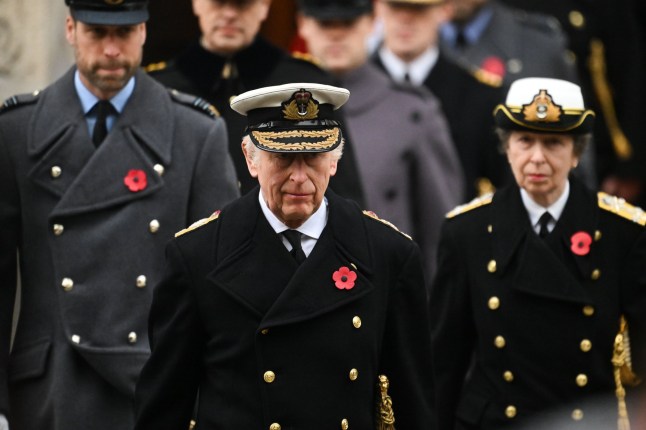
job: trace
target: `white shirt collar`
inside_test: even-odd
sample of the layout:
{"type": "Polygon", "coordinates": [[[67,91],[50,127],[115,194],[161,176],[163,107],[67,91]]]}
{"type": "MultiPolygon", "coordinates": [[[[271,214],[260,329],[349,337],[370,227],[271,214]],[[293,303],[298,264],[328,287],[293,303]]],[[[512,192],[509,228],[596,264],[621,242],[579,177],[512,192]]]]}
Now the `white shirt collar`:
{"type": "MultiPolygon", "coordinates": [[[[328,200],[324,197],[323,202],[315,212],[300,226],[295,229],[303,234],[302,241],[303,250],[308,257],[316,243],[326,225],[328,217],[328,200]]],[[[290,228],[277,218],[269,208],[262,195],[262,190],[259,191],[259,200],[260,206],[265,217],[276,233],[279,234],[290,228]]],[[[283,235],[280,235],[281,239],[286,247],[291,251],[291,246],[283,235]]]]}
{"type": "Polygon", "coordinates": [[[549,212],[552,217],[552,221],[548,225],[548,230],[551,231],[562,214],[568,199],[570,190],[569,180],[567,181],[563,192],[559,198],[551,205],[547,208],[540,205],[533,200],[525,190],[521,188],[521,199],[529,215],[531,224],[538,233],[539,230],[539,219],[545,211],[549,212]]]}
{"type": "Polygon", "coordinates": [[[430,47],[414,60],[410,63],[406,63],[398,57],[389,49],[383,44],[379,51],[380,59],[386,69],[393,80],[400,83],[404,82],[404,77],[407,72],[411,83],[417,86],[421,86],[424,82],[437,62],[439,54],[439,49],[435,46],[430,47]]]}

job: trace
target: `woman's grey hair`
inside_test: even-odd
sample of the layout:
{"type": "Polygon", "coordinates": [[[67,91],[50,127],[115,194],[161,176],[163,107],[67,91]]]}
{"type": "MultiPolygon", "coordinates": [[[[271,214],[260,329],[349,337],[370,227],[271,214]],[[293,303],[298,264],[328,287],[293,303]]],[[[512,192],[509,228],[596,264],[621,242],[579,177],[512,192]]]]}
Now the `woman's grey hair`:
{"type": "MultiPolygon", "coordinates": [[[[259,150],[253,143],[248,135],[244,135],[242,140],[245,150],[251,159],[252,163],[257,166],[259,162],[259,150]]],[[[340,160],[343,154],[344,144],[344,139],[342,139],[341,144],[330,152],[334,161],[340,160]]]]}
{"type": "MultiPolygon", "coordinates": [[[[572,135],[573,139],[573,152],[576,157],[580,157],[583,153],[593,137],[591,133],[581,135],[572,135]]],[[[499,151],[504,154],[506,152],[511,134],[515,130],[510,130],[504,129],[497,127],[495,131],[499,139],[499,151]]]]}

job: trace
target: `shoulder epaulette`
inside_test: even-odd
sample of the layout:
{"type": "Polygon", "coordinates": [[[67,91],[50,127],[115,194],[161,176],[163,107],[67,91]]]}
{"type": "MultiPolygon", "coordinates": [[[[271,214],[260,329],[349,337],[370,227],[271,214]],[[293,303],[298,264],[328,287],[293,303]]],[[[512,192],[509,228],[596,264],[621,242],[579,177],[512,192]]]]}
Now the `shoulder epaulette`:
{"type": "Polygon", "coordinates": [[[314,64],[319,67],[323,67],[319,59],[308,53],[298,52],[298,51],[292,53],[292,57],[301,60],[314,64]]]}
{"type": "Polygon", "coordinates": [[[628,203],[622,198],[616,197],[603,192],[598,192],[598,206],[602,209],[616,214],[620,216],[643,226],[646,226],[646,212],[642,209],[640,207],[634,206],[628,203]]]}
{"type": "Polygon", "coordinates": [[[165,61],[161,61],[161,62],[154,63],[148,64],[148,65],[144,67],[145,72],[149,73],[161,70],[163,70],[167,67],[168,63],[165,61]]]}
{"type": "Polygon", "coordinates": [[[562,29],[558,19],[549,15],[537,12],[518,11],[515,15],[518,20],[521,21],[522,25],[531,27],[545,33],[552,33],[557,35],[561,35],[562,29]]]}
{"type": "Polygon", "coordinates": [[[32,104],[36,102],[41,91],[33,91],[35,92],[25,94],[15,95],[5,100],[3,104],[0,107],[0,113],[22,105],[32,104]]]}
{"type": "Polygon", "coordinates": [[[480,82],[491,87],[498,88],[502,86],[503,82],[503,78],[496,74],[481,68],[476,68],[472,70],[471,69],[471,73],[474,78],[480,82]]]}
{"type": "Polygon", "coordinates": [[[220,115],[219,111],[211,104],[205,100],[201,98],[172,89],[171,88],[170,93],[173,99],[178,102],[191,107],[201,112],[205,113],[213,118],[218,118],[220,115]]]}
{"type": "Polygon", "coordinates": [[[213,221],[218,219],[220,214],[220,210],[214,212],[211,216],[199,220],[195,222],[188,227],[176,233],[174,237],[178,237],[197,229],[213,221]]]}
{"type": "Polygon", "coordinates": [[[384,224],[388,226],[410,240],[412,240],[412,237],[398,229],[395,225],[388,221],[383,219],[379,218],[376,213],[372,212],[373,211],[364,210],[363,213],[366,216],[384,224]]]}
{"type": "Polygon", "coordinates": [[[446,214],[446,218],[452,218],[456,216],[470,211],[479,207],[487,205],[491,203],[493,198],[493,193],[488,193],[474,199],[467,203],[458,206],[446,214]]]}

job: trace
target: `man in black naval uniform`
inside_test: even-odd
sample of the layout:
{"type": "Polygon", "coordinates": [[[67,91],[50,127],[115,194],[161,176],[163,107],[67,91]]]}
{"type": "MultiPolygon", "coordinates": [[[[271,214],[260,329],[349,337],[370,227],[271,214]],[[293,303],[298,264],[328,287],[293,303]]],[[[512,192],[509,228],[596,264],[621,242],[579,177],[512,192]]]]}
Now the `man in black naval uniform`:
{"type": "MultiPolygon", "coordinates": [[[[241,116],[232,111],[228,103],[233,97],[243,92],[266,86],[295,82],[317,82],[323,84],[332,84],[332,78],[312,62],[293,57],[288,53],[270,43],[257,34],[266,17],[272,0],[192,0],[193,10],[198,19],[201,32],[200,40],[192,44],[176,58],[167,63],[162,63],[148,67],[151,76],[168,87],[199,96],[207,100],[216,107],[225,119],[228,128],[230,149],[243,194],[257,186],[256,180],[248,175],[244,158],[239,148],[246,124],[241,116]]],[[[343,196],[363,202],[363,193],[351,143],[346,140],[345,151],[339,175],[332,180],[331,188],[343,196]]]]}
{"type": "Polygon", "coordinates": [[[201,429],[375,429],[432,429],[428,313],[420,252],[416,244],[390,224],[327,189],[329,178],[335,174],[344,139],[332,112],[347,100],[349,92],[341,87],[296,83],[258,89],[241,95],[231,101],[234,110],[248,116],[249,128],[242,147],[250,174],[259,179],[260,187],[184,232],[167,246],[167,270],[156,291],[149,320],[153,352],[137,385],[137,430],[186,430],[198,390],[197,426],[201,429]]]}
{"type": "Polygon", "coordinates": [[[208,105],[192,96],[172,93],[139,70],[148,19],[147,1],[66,0],[71,12],[66,21],[66,36],[75,53],[76,66],[40,93],[12,97],[0,109],[0,317],[0,416],[7,416],[11,430],[128,430],[134,425],[134,385],[148,354],[147,318],[154,285],[162,274],[164,246],[173,233],[239,196],[235,174],[228,152],[224,120],[215,117],[208,105]],[[14,313],[18,266],[20,277],[20,306],[14,313]],[[12,319],[15,314],[18,320],[12,347],[12,319]]]}
{"type": "Polygon", "coordinates": [[[489,113],[504,96],[500,80],[480,70],[469,70],[448,59],[439,47],[439,30],[442,23],[450,19],[450,6],[446,0],[377,0],[375,4],[377,15],[384,23],[383,43],[372,59],[397,82],[407,82],[416,86],[425,86],[438,98],[450,128],[452,138],[460,158],[465,176],[465,195],[470,198],[507,183],[511,180],[508,166],[504,158],[499,152],[492,119],[489,113]]]}
{"type": "MultiPolygon", "coordinates": [[[[646,228],[646,213],[609,194],[589,192],[571,173],[590,136],[594,113],[585,108],[580,87],[567,81],[543,78],[525,78],[512,83],[505,103],[498,106],[494,116],[516,183],[450,212],[443,228],[439,249],[438,270],[430,296],[433,366],[438,430],[506,428],[558,408],[562,418],[584,429],[597,428],[591,397],[617,394],[617,408],[626,402],[623,383],[628,382],[626,347],[615,335],[622,329],[622,315],[628,323],[634,370],[640,376],[646,371],[646,228]]],[[[609,419],[616,429],[618,416],[609,419]]]]}

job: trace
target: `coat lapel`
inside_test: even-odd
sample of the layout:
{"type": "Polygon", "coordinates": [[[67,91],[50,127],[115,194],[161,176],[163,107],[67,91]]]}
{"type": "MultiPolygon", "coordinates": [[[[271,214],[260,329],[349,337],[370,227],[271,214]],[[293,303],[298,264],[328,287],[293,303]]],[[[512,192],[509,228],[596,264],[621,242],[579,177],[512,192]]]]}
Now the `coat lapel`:
{"type": "MultiPolygon", "coordinates": [[[[521,200],[519,191],[517,187],[507,187],[495,195],[492,208],[493,246],[494,258],[497,264],[497,272],[501,275],[507,271],[511,271],[511,287],[525,293],[548,298],[579,303],[588,303],[590,298],[583,285],[570,269],[568,264],[562,257],[562,253],[551,249],[547,241],[539,238],[532,230],[527,213],[521,200]]],[[[563,215],[554,234],[564,234],[557,231],[564,228],[560,225],[563,215]]],[[[573,199],[568,199],[569,206],[573,199]]]]}
{"type": "Polygon", "coordinates": [[[173,134],[172,109],[170,98],[165,90],[140,71],[136,75],[136,86],[131,98],[102,145],[95,150],[89,135],[73,83],[74,68],[52,87],[51,93],[45,95],[38,107],[32,120],[33,131],[30,135],[28,145],[29,156],[41,157],[29,174],[30,178],[41,186],[61,197],[52,214],[56,216],[67,215],[97,210],[143,198],[155,192],[163,185],[163,181],[153,168],[156,163],[170,164],[173,134]],[[140,170],[146,175],[147,185],[142,191],[132,192],[123,182],[130,169],[140,170]],[[55,180],[51,180],[50,169],[56,165],[63,165],[63,174],[55,180]]]}
{"type": "Polygon", "coordinates": [[[369,276],[372,272],[372,262],[369,239],[366,233],[363,217],[360,210],[328,191],[329,215],[328,222],[320,238],[311,254],[296,271],[282,293],[264,317],[261,326],[268,327],[295,323],[321,316],[350,303],[370,293],[374,288],[369,276]],[[353,288],[342,290],[336,287],[332,275],[342,267],[347,267],[358,275],[353,288]]]}

